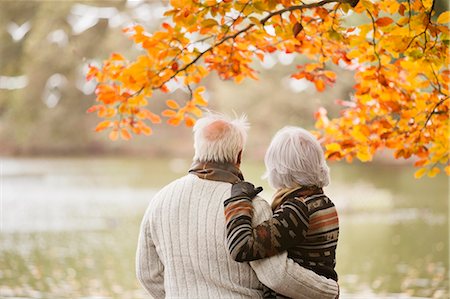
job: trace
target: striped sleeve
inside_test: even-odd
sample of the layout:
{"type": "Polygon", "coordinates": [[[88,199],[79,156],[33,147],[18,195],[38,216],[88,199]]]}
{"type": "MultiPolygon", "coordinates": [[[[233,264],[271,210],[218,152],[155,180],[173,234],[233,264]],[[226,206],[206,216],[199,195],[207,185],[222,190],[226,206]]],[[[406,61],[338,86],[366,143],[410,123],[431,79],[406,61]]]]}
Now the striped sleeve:
{"type": "Polygon", "coordinates": [[[297,245],[304,240],[309,226],[308,208],[303,202],[297,199],[289,199],[285,201],[269,220],[267,220],[255,227],[251,226],[253,208],[250,198],[242,195],[229,198],[224,202],[225,212],[227,243],[228,249],[233,259],[239,262],[250,261],[264,258],[275,255],[285,250],[297,245]]]}

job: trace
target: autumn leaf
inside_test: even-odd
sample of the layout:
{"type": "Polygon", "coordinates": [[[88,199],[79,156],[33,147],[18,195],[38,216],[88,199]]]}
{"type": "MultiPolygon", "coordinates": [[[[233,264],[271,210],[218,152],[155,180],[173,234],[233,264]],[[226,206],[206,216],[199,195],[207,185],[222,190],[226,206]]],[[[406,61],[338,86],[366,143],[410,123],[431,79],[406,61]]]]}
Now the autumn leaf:
{"type": "Polygon", "coordinates": [[[89,70],[87,74],[86,75],[86,81],[89,81],[96,77],[99,73],[99,69],[97,67],[90,65],[89,66],[88,65],[89,69],[89,70]]]}
{"type": "Polygon", "coordinates": [[[318,79],[314,81],[315,86],[318,91],[320,92],[325,90],[325,84],[323,80],[319,79],[318,79]]]}
{"type": "Polygon", "coordinates": [[[303,27],[301,23],[298,22],[294,24],[293,31],[293,35],[296,37],[303,29],[303,27]]]}
{"type": "Polygon", "coordinates": [[[144,124],[142,125],[141,126],[141,130],[145,135],[150,136],[153,132],[153,130],[149,127],[144,124]]]}
{"type": "Polygon", "coordinates": [[[349,2],[351,7],[354,7],[352,8],[356,7],[359,2],[359,0],[350,0],[349,2]]]}
{"type": "Polygon", "coordinates": [[[178,109],[180,108],[178,104],[178,103],[173,100],[167,100],[166,103],[167,106],[172,109],[178,109]]]}
{"type": "Polygon", "coordinates": [[[371,160],[372,158],[372,156],[366,151],[358,151],[356,155],[357,158],[362,162],[366,162],[371,160]]]}
{"type": "Polygon", "coordinates": [[[447,11],[443,13],[438,17],[437,22],[437,23],[441,24],[445,24],[450,22],[450,11],[447,11]]]}
{"type": "Polygon", "coordinates": [[[120,135],[122,139],[126,140],[130,140],[132,138],[130,133],[129,132],[126,128],[122,128],[120,131],[120,135]]]}
{"type": "Polygon", "coordinates": [[[394,22],[393,21],[391,18],[387,17],[383,17],[378,19],[377,19],[375,23],[379,26],[382,27],[389,25],[394,22]]]}
{"type": "Polygon", "coordinates": [[[181,122],[181,118],[179,117],[173,117],[169,119],[168,118],[167,123],[170,125],[174,126],[178,126],[181,122]]]}
{"type": "Polygon", "coordinates": [[[86,113],[90,113],[95,112],[103,108],[105,106],[101,105],[95,105],[91,106],[91,107],[87,109],[86,113]]]}
{"type": "Polygon", "coordinates": [[[192,118],[188,116],[185,117],[185,122],[186,126],[191,127],[193,127],[195,123],[195,120],[192,118]]]}
{"type": "Polygon", "coordinates": [[[437,167],[433,167],[427,174],[428,176],[432,178],[433,177],[434,177],[438,174],[440,173],[440,169],[437,167]]]}
{"type": "Polygon", "coordinates": [[[417,179],[422,177],[427,171],[427,169],[426,168],[422,168],[418,170],[414,173],[414,177],[417,179]]]}
{"type": "Polygon", "coordinates": [[[96,132],[99,132],[104,130],[110,126],[112,124],[111,121],[103,121],[97,125],[95,129],[96,132]]]}
{"type": "Polygon", "coordinates": [[[172,117],[176,115],[176,112],[172,110],[167,109],[163,111],[162,114],[163,116],[168,117],[172,117]]]}
{"type": "Polygon", "coordinates": [[[119,134],[118,130],[114,130],[110,132],[109,135],[109,139],[113,141],[116,141],[118,139],[119,135],[119,134]]]}
{"type": "Polygon", "coordinates": [[[332,152],[340,152],[342,149],[340,144],[336,143],[330,143],[325,146],[327,151],[332,152]]]}
{"type": "Polygon", "coordinates": [[[126,59],[121,55],[122,54],[117,53],[112,53],[111,56],[110,60],[115,61],[122,61],[126,59]]]}

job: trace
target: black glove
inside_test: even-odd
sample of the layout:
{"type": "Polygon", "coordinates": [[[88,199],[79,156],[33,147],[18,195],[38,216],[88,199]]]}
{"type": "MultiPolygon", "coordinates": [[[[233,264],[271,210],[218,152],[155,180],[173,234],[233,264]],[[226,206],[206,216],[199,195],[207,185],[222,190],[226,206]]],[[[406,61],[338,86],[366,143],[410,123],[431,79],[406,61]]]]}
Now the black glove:
{"type": "Polygon", "coordinates": [[[231,197],[244,196],[248,197],[251,199],[255,197],[258,193],[260,193],[263,189],[264,188],[260,187],[255,188],[255,187],[252,183],[244,181],[236,183],[232,186],[231,193],[231,197]]]}

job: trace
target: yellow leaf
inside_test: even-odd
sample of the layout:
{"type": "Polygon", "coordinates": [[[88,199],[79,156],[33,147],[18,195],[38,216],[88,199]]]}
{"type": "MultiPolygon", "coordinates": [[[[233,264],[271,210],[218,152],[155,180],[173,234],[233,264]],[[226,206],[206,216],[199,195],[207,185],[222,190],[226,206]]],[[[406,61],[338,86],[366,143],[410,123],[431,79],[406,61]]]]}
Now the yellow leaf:
{"type": "Polygon", "coordinates": [[[166,104],[169,108],[175,109],[179,109],[179,107],[178,103],[173,100],[168,100],[167,99],[166,104]]]}
{"type": "Polygon", "coordinates": [[[445,170],[446,174],[450,176],[450,165],[447,165],[445,168],[445,170]]]}
{"type": "Polygon", "coordinates": [[[360,161],[365,162],[369,161],[373,158],[372,157],[368,151],[358,151],[356,157],[357,155],[357,157],[360,161]]]}
{"type": "Polygon", "coordinates": [[[174,126],[178,126],[180,124],[181,120],[181,118],[179,117],[174,117],[172,118],[171,118],[168,120],[167,121],[168,124],[174,126]]]}
{"type": "Polygon", "coordinates": [[[426,172],[427,170],[426,168],[422,168],[418,170],[414,173],[414,177],[417,179],[421,178],[426,172]]]}
{"type": "Polygon", "coordinates": [[[98,132],[102,131],[107,128],[111,125],[111,121],[104,121],[100,123],[99,123],[95,129],[96,132],[98,132]]]}
{"type": "Polygon", "coordinates": [[[437,22],[437,23],[444,24],[449,23],[450,21],[450,11],[447,11],[443,13],[438,17],[437,22]]]}
{"type": "Polygon", "coordinates": [[[149,127],[143,124],[142,126],[141,124],[141,129],[144,134],[148,136],[152,134],[152,129],[149,127]]]}
{"type": "Polygon", "coordinates": [[[427,173],[428,177],[430,177],[431,178],[436,176],[436,175],[440,173],[440,169],[438,167],[434,167],[427,173]]]}
{"type": "Polygon", "coordinates": [[[330,143],[332,144],[328,144],[325,146],[327,151],[332,152],[340,152],[342,149],[340,145],[341,144],[335,143],[330,143]]]}
{"type": "Polygon", "coordinates": [[[166,117],[172,117],[176,115],[176,112],[172,110],[167,109],[163,111],[162,112],[161,114],[166,117]]]}

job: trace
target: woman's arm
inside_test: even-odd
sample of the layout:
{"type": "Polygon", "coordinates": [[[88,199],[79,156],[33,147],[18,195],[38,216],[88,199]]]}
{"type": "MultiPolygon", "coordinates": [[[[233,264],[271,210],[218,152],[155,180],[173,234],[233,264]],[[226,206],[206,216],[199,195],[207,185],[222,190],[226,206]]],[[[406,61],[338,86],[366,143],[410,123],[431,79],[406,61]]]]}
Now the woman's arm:
{"type": "Polygon", "coordinates": [[[304,239],[309,225],[307,206],[301,201],[297,199],[287,199],[274,214],[271,219],[265,221],[256,227],[252,227],[252,223],[253,209],[251,199],[248,189],[250,184],[246,182],[242,182],[233,185],[232,190],[231,197],[224,202],[225,211],[227,242],[228,249],[233,259],[240,262],[256,260],[275,255],[283,251],[296,245],[304,239]]]}

